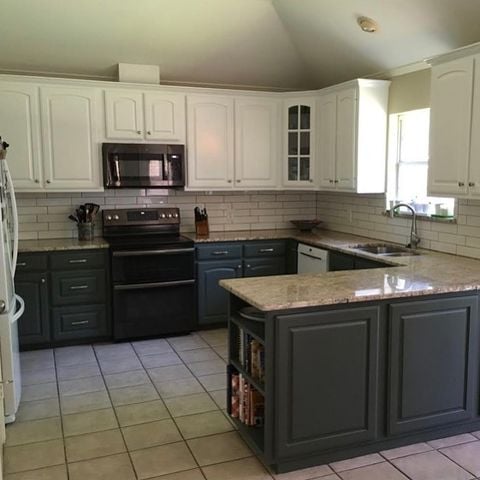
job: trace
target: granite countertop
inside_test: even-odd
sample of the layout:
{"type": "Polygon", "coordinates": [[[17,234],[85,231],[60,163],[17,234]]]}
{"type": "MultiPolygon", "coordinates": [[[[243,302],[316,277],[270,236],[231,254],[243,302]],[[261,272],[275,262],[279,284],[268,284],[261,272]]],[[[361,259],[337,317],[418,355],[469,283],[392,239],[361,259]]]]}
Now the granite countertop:
{"type": "Polygon", "coordinates": [[[330,231],[317,230],[313,233],[294,233],[289,237],[308,244],[386,263],[386,268],[329,272],[318,274],[303,274],[221,280],[219,285],[262,311],[269,311],[368,301],[456,292],[480,290],[480,260],[425,250],[419,250],[421,255],[406,257],[391,257],[387,258],[355,250],[351,247],[361,243],[382,242],[377,239],[372,239],[330,231]]]}
{"type": "Polygon", "coordinates": [[[43,252],[72,250],[85,249],[90,249],[109,248],[109,245],[107,241],[101,237],[92,239],[92,241],[78,241],[77,239],[67,238],[44,239],[40,240],[19,240],[19,253],[43,252]]]}

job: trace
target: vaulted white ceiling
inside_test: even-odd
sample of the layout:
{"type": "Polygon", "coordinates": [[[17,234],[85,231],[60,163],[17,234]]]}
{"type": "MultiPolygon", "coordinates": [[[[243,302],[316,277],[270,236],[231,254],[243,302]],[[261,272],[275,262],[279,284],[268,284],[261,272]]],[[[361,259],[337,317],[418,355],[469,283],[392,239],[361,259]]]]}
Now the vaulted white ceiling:
{"type": "Polygon", "coordinates": [[[2,0],[0,4],[0,71],[115,78],[117,62],[160,65],[162,80],[172,83],[190,83],[282,88],[288,89],[315,88],[413,63],[429,56],[480,41],[480,0],[2,0]],[[373,17],[381,27],[377,34],[365,34],[356,25],[358,15],[373,17]]]}

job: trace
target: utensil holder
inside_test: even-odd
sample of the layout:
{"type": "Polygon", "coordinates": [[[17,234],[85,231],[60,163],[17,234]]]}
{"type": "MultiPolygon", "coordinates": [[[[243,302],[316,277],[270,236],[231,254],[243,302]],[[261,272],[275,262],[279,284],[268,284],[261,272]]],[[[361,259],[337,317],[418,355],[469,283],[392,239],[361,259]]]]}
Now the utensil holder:
{"type": "Polygon", "coordinates": [[[209,235],[209,228],[208,219],[204,219],[206,220],[199,220],[195,222],[196,231],[196,235],[199,236],[205,236],[209,235]]]}
{"type": "Polygon", "coordinates": [[[93,240],[94,236],[94,224],[89,222],[85,223],[79,223],[77,224],[78,228],[78,240],[81,241],[89,241],[93,240]]]}

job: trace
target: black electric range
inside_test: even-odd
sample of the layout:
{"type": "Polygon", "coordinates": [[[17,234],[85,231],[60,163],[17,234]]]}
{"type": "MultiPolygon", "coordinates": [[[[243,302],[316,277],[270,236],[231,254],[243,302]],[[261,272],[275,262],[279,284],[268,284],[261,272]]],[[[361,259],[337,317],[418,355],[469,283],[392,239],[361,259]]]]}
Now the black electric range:
{"type": "Polygon", "coordinates": [[[110,242],[111,250],[113,317],[113,334],[115,340],[152,337],[191,331],[194,327],[196,314],[195,299],[194,242],[180,234],[180,211],[175,208],[150,208],[146,209],[120,209],[103,211],[103,236],[110,242]]]}

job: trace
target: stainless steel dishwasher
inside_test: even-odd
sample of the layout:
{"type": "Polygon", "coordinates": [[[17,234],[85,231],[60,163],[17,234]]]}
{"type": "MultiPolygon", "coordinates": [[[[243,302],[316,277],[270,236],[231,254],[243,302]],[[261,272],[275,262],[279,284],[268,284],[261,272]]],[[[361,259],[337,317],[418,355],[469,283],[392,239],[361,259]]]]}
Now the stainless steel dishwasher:
{"type": "Polygon", "coordinates": [[[300,243],[299,242],[297,250],[298,268],[298,273],[322,273],[328,271],[329,252],[326,250],[300,243]]]}

